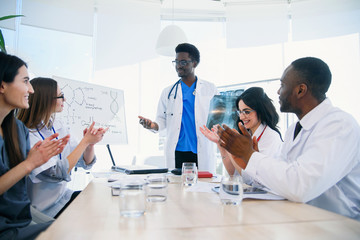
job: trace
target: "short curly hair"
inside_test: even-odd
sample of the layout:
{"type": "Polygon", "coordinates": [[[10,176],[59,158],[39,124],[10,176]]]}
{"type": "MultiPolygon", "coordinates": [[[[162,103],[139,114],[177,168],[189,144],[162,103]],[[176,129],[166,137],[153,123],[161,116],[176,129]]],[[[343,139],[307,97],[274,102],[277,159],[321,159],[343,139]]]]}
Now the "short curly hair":
{"type": "Polygon", "coordinates": [[[193,45],[188,43],[181,43],[175,48],[175,52],[177,53],[182,52],[187,52],[192,60],[197,61],[195,62],[200,63],[200,53],[198,49],[193,45]]]}
{"type": "Polygon", "coordinates": [[[313,96],[317,99],[321,101],[326,98],[326,93],[330,87],[332,76],[331,72],[328,66],[325,62],[318,58],[312,57],[306,57],[295,60],[291,64],[296,72],[297,71],[300,77],[301,77],[305,84],[307,84],[313,96]]]}

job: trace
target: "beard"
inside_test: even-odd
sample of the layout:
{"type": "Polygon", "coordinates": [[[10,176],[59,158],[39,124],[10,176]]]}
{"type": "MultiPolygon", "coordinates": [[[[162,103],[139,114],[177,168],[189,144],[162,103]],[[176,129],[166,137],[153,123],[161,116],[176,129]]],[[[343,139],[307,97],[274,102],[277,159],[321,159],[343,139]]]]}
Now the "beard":
{"type": "Polygon", "coordinates": [[[187,73],[183,70],[179,70],[181,71],[177,71],[178,77],[184,77],[186,74],[187,73]]]}
{"type": "Polygon", "coordinates": [[[292,108],[290,103],[285,99],[280,99],[280,111],[283,112],[291,112],[292,108]]]}

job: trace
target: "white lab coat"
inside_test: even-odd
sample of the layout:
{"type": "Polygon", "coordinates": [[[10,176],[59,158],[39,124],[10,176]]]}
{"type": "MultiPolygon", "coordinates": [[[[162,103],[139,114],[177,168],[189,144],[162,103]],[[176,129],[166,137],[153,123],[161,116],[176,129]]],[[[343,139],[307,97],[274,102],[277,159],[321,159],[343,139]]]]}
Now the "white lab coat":
{"type": "Polygon", "coordinates": [[[303,202],[341,214],[355,219],[360,220],[360,131],[359,125],[354,118],[350,115],[337,108],[333,107],[329,99],[326,99],[302,118],[300,122],[303,127],[295,139],[293,139],[295,124],[288,128],[281,151],[281,158],[273,158],[257,152],[253,153],[246,168],[246,172],[257,181],[264,185],[276,193],[292,201],[303,202]]]}
{"type": "MultiPolygon", "coordinates": [[[[173,85],[170,86],[164,89],[159,100],[156,118],[155,122],[159,125],[159,131],[166,131],[165,155],[166,163],[168,168],[175,168],[175,150],[179,137],[181,125],[183,106],[183,101],[181,85],[179,83],[177,91],[176,99],[174,99],[176,88],[175,86],[169,98],[168,97],[169,93],[173,85]]],[[[198,78],[196,87],[195,102],[195,120],[197,140],[198,162],[198,166],[199,170],[205,170],[214,173],[216,172],[215,144],[210,141],[200,132],[199,128],[207,123],[207,121],[211,99],[217,94],[217,90],[214,84],[198,78]]]]}
{"type": "MultiPolygon", "coordinates": [[[[70,139],[61,154],[61,160],[59,155],[54,156],[47,162],[33,170],[29,175],[29,181],[27,181],[27,190],[32,205],[38,210],[49,216],[54,217],[65,205],[70,199],[73,191],[67,188],[67,182],[71,181],[70,173],[68,173],[69,165],[67,158],[76,147],[78,143],[77,139],[70,135],[70,139]]],[[[65,137],[69,132],[68,128],[62,124],[62,122],[55,119],[53,126],[56,133],[59,133],[59,138],[65,137]]],[[[31,147],[37,142],[43,140],[42,138],[36,129],[30,129],[29,135],[31,147]]],[[[86,165],[82,155],[76,165],[77,167],[81,167],[85,169],[90,169],[96,161],[96,156],[89,165],[86,165]]],[[[51,136],[54,132],[50,129],[43,127],[40,131],[44,138],[51,136]]]]}
{"type": "MultiPolygon", "coordinates": [[[[277,157],[280,155],[280,151],[282,143],[279,133],[272,129],[268,126],[263,124],[260,124],[260,125],[257,129],[253,135],[254,136],[258,139],[261,134],[263,134],[262,135],[258,143],[258,146],[259,152],[270,157],[277,157]],[[264,130],[265,126],[267,128],[264,130]]],[[[249,185],[253,185],[253,179],[247,174],[246,170],[242,170],[242,176],[244,183],[248,184],[249,185]]],[[[235,169],[235,174],[237,175],[239,174],[235,169]]]]}

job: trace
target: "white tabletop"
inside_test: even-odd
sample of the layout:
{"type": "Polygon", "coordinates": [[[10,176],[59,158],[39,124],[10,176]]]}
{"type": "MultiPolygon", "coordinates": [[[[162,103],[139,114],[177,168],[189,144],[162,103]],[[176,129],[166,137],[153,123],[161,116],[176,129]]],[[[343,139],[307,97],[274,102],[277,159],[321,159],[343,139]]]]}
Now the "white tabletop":
{"type": "Polygon", "coordinates": [[[162,203],[149,203],[145,215],[137,218],[124,218],[119,215],[118,196],[111,196],[111,190],[104,179],[94,179],[87,187],[62,214],[38,239],[113,239],[216,239],[238,239],[242,237],[246,239],[359,239],[360,233],[360,222],[342,216],[328,211],[305,204],[292,202],[285,200],[278,201],[245,199],[240,206],[228,206],[222,205],[216,193],[189,192],[184,190],[180,183],[169,184],[168,199],[162,203]]]}

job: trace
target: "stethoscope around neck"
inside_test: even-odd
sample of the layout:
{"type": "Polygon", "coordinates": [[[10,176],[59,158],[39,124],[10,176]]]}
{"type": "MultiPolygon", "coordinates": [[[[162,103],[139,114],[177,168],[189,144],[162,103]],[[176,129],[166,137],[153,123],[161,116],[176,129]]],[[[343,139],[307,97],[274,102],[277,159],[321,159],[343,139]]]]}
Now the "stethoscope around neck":
{"type": "MultiPolygon", "coordinates": [[[[174,100],[175,99],[176,99],[177,94],[178,86],[181,82],[181,79],[179,79],[172,87],[168,95],[168,99],[170,99],[170,96],[172,92],[174,89],[175,88],[174,100]]],[[[196,91],[197,78],[195,75],[195,86],[193,94],[195,95],[196,91]]]]}

